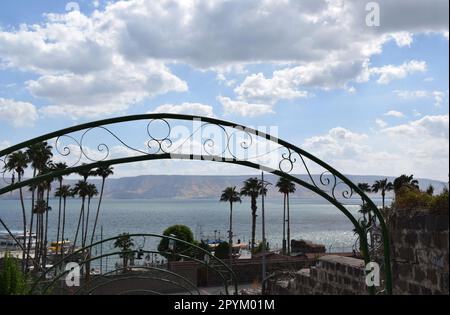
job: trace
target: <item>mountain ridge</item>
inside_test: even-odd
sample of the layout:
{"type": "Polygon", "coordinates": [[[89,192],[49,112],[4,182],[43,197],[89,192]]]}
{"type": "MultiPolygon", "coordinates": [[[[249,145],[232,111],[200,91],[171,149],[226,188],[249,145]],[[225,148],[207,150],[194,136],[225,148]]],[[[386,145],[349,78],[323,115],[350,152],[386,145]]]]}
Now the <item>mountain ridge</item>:
{"type": "MultiPolygon", "coordinates": [[[[242,185],[243,181],[256,175],[235,175],[225,176],[203,175],[142,175],[134,177],[112,178],[107,179],[104,194],[104,199],[177,199],[181,200],[190,199],[207,199],[218,198],[225,187],[232,186],[237,186],[238,190],[242,185]]],[[[376,180],[387,178],[390,182],[396,178],[392,176],[362,175],[345,175],[355,184],[365,182],[371,184],[376,180]]],[[[430,185],[434,186],[436,192],[440,192],[444,187],[448,187],[447,183],[435,180],[423,178],[417,178],[422,189],[426,189],[430,185]]],[[[268,197],[281,197],[275,186],[278,177],[268,173],[264,178],[270,183],[268,191],[268,197]]],[[[291,196],[294,198],[312,198],[319,197],[315,193],[297,185],[297,192],[291,196]]],[[[312,178],[321,189],[330,190],[333,186],[322,186],[320,180],[320,175],[312,175],[312,178]]],[[[18,191],[13,193],[0,196],[0,199],[18,199],[18,191]]],[[[346,185],[341,184],[336,187],[336,195],[341,195],[344,191],[346,185]]],[[[101,179],[97,178],[92,178],[87,180],[100,188],[101,183],[101,179]]],[[[63,184],[72,186],[79,180],[71,179],[66,179],[63,184]]],[[[308,175],[296,175],[306,182],[311,183],[311,180],[308,175]]],[[[328,179],[333,183],[333,177],[329,175],[323,175],[324,182],[328,179]]],[[[25,198],[30,198],[30,193],[28,189],[24,189],[25,198]]],[[[58,183],[53,183],[52,187],[54,191],[58,187],[58,183]]],[[[392,193],[386,195],[392,198],[392,193]]],[[[0,188],[6,184],[0,184],[0,188]]]]}

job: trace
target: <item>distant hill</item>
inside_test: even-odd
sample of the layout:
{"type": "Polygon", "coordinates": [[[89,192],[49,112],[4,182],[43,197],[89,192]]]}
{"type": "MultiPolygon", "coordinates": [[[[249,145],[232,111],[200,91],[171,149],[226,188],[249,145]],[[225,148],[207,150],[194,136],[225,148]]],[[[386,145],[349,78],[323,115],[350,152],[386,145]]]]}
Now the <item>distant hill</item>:
{"type": "MultiPolygon", "coordinates": [[[[218,197],[223,189],[228,186],[236,186],[240,188],[244,180],[250,177],[249,175],[241,176],[189,176],[175,175],[171,176],[157,175],[146,175],[148,176],[129,177],[116,179],[112,178],[108,179],[105,189],[105,198],[110,199],[213,199],[218,197]]],[[[436,192],[440,192],[448,183],[427,179],[418,179],[422,189],[426,189],[431,183],[435,188],[436,192]]],[[[356,183],[366,182],[371,184],[376,180],[387,177],[385,176],[372,176],[348,175],[349,179],[356,183]]],[[[269,188],[268,197],[281,197],[275,187],[277,177],[273,175],[267,175],[265,179],[273,184],[269,188]]],[[[316,194],[302,187],[298,187],[296,192],[292,198],[315,198],[316,194]]],[[[13,193],[0,196],[1,199],[18,199],[18,191],[13,193]]],[[[100,187],[101,180],[93,178],[90,182],[100,187]]],[[[320,180],[318,175],[314,175],[312,179],[320,186],[320,180]]],[[[342,193],[343,185],[338,185],[336,191],[337,194],[342,193]]],[[[65,180],[65,184],[73,185],[77,182],[74,180],[65,180]]],[[[305,175],[300,175],[300,178],[308,182],[312,181],[305,175]]],[[[26,199],[30,197],[30,194],[27,190],[24,190],[26,199]]],[[[388,180],[393,181],[395,177],[388,177],[388,180]]],[[[58,184],[53,184],[55,189],[58,184]]],[[[0,187],[5,185],[0,184],[0,187]]]]}

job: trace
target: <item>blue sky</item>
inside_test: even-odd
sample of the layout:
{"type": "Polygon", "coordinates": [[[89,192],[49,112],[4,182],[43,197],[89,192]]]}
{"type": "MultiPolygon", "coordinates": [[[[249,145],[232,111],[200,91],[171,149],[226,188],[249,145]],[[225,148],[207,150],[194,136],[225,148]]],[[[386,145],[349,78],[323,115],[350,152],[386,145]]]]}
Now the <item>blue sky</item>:
{"type": "MultiPolygon", "coordinates": [[[[115,116],[151,112],[172,112],[211,116],[253,126],[276,126],[280,137],[308,150],[346,173],[390,175],[413,173],[417,176],[448,180],[448,86],[449,82],[448,1],[427,1],[425,7],[419,0],[379,1],[381,24],[373,29],[363,23],[368,13],[364,8],[367,1],[247,1],[149,1],[137,0],[110,2],[85,0],[74,3],[53,0],[33,1],[18,0],[0,2],[0,148],[44,133],[80,123],[115,116]]],[[[124,169],[121,175],[137,175],[136,171],[124,169]]],[[[122,132],[129,135],[135,130],[126,126],[122,132]]],[[[185,167],[177,165],[175,172],[182,173],[185,167]]],[[[202,167],[194,166],[193,172],[203,172],[202,167]]]]}

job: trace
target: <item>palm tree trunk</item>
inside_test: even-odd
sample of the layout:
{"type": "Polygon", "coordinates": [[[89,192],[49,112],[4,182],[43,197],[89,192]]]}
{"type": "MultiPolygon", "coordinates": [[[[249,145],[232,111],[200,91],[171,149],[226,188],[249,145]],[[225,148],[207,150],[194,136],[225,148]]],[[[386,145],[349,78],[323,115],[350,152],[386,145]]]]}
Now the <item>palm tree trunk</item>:
{"type": "MultiPolygon", "coordinates": [[[[59,240],[61,224],[61,219],[62,201],[62,197],[60,194],[59,198],[58,215],[57,233],[56,240],[57,245],[57,249],[58,249],[59,245],[59,240]]],[[[59,192],[61,192],[62,186],[62,182],[60,179],[59,192]]],[[[57,250],[56,254],[57,254],[58,250],[57,250]]]]}
{"type": "Polygon", "coordinates": [[[233,240],[232,223],[232,218],[233,206],[233,202],[230,201],[230,206],[229,231],[229,254],[230,264],[231,266],[233,255],[232,257],[233,247],[233,240]]]}
{"type": "MultiPolygon", "coordinates": [[[[35,187],[33,187],[32,192],[31,212],[30,227],[28,243],[27,248],[27,254],[26,269],[28,269],[28,258],[30,254],[32,238],[32,234],[34,217],[34,212],[35,194],[35,187]]],[[[36,175],[36,169],[34,169],[33,172],[33,179],[36,175]]]]}
{"type": "Polygon", "coordinates": [[[88,233],[88,228],[90,212],[91,197],[88,197],[88,202],[86,218],[85,231],[85,233],[83,237],[83,241],[82,246],[85,247],[88,233]]]}
{"type": "Polygon", "coordinates": [[[291,253],[290,235],[290,209],[289,194],[287,194],[287,241],[288,255],[292,254],[291,253]]]}
{"type": "Polygon", "coordinates": [[[50,188],[51,190],[50,186],[47,190],[46,203],[45,220],[44,237],[43,256],[43,264],[44,268],[45,268],[47,260],[48,239],[48,226],[49,210],[49,206],[50,188]]]}
{"type": "Polygon", "coordinates": [[[37,262],[38,266],[36,266],[35,270],[37,271],[36,267],[37,268],[39,268],[40,262],[39,258],[40,242],[41,241],[40,234],[41,230],[40,219],[40,213],[36,213],[36,235],[35,254],[35,261],[37,262]]]}
{"type": "MultiPolygon", "coordinates": [[[[26,248],[27,252],[26,269],[27,271],[29,266],[28,262],[28,258],[30,257],[31,246],[32,240],[32,233],[34,221],[34,212],[32,211],[30,222],[30,227],[28,235],[28,243],[26,248]]],[[[34,204],[34,197],[31,199],[33,199],[32,204],[34,204]]]]}
{"type": "Polygon", "coordinates": [[[66,213],[66,203],[67,199],[65,196],[63,199],[63,208],[62,225],[61,238],[63,243],[62,244],[61,248],[61,252],[62,260],[64,257],[64,245],[65,231],[66,213]]]}
{"type": "MultiPolygon", "coordinates": [[[[27,227],[26,218],[26,214],[23,196],[23,192],[21,187],[19,190],[22,210],[23,230],[23,241],[22,260],[22,272],[24,272],[26,267],[25,259],[26,251],[26,231],[27,227]]],[[[18,176],[18,180],[20,183],[21,179],[21,175],[19,172],[18,176]]]]}
{"type": "Polygon", "coordinates": [[[252,205],[251,204],[252,211],[252,226],[251,245],[251,253],[253,254],[255,246],[255,242],[256,224],[256,220],[257,216],[256,214],[257,208],[257,204],[255,196],[254,198],[253,196],[251,201],[252,205]]]}
{"type": "Polygon", "coordinates": [[[74,239],[73,249],[75,249],[75,247],[77,240],[81,223],[83,215],[84,209],[85,198],[83,196],[82,201],[82,205],[80,210],[80,214],[77,227],[76,233],[74,239]]]}
{"type": "Polygon", "coordinates": [[[83,203],[83,210],[81,214],[82,214],[81,231],[81,246],[83,247],[84,240],[85,222],[85,206],[83,203]]]}
{"type": "Polygon", "coordinates": [[[284,256],[286,253],[286,194],[284,194],[283,197],[283,231],[282,248],[282,252],[284,256]]]}
{"type": "Polygon", "coordinates": [[[106,178],[103,178],[102,182],[101,193],[100,191],[99,201],[98,205],[95,219],[92,234],[90,244],[92,245],[94,240],[96,228],[98,223],[99,213],[101,206],[104,191],[105,179],[106,178]]]}

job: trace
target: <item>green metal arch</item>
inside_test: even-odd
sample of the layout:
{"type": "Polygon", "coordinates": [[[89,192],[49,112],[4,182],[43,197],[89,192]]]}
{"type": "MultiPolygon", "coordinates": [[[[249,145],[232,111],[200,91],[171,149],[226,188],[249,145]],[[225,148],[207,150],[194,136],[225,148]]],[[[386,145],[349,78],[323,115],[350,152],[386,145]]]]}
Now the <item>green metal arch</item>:
{"type": "MultiPolygon", "coordinates": [[[[172,272],[168,272],[168,270],[155,267],[144,266],[140,266],[137,268],[142,269],[144,269],[148,271],[156,271],[169,274],[188,283],[191,287],[191,289],[200,295],[200,292],[198,288],[190,281],[186,278],[178,274],[172,272]]],[[[156,280],[173,284],[179,287],[184,289],[192,295],[193,295],[192,291],[186,286],[180,284],[176,282],[172,281],[168,279],[152,277],[147,278],[149,279],[156,280]]],[[[107,276],[117,272],[122,271],[128,269],[123,267],[110,271],[109,271],[98,276],[96,277],[105,278],[107,276]]],[[[74,293],[76,294],[83,291],[83,289],[79,289],[74,293]]],[[[91,290],[90,292],[94,291],[91,289],[88,289],[91,290]]]]}
{"type": "MultiPolygon", "coordinates": [[[[196,245],[174,237],[164,235],[152,234],[129,234],[130,237],[155,237],[163,239],[172,240],[190,247],[210,257],[211,261],[210,263],[197,259],[193,257],[176,252],[176,253],[156,251],[142,250],[143,253],[153,253],[160,254],[162,253],[187,259],[204,265],[208,268],[217,273],[223,281],[225,291],[228,295],[228,284],[223,272],[214,267],[211,266],[213,261],[217,262],[219,266],[223,267],[225,271],[229,273],[234,287],[234,294],[238,294],[238,285],[236,276],[232,269],[229,266],[206,250],[196,245]]],[[[121,236],[116,236],[100,241],[99,241],[79,249],[67,256],[66,256],[48,269],[36,279],[30,289],[30,294],[36,291],[37,287],[46,277],[46,275],[56,270],[59,266],[63,265],[65,261],[69,261],[78,254],[102,244],[118,239],[121,236]]],[[[123,252],[113,252],[98,256],[82,261],[81,265],[85,265],[85,264],[102,258],[121,254],[123,252]]],[[[57,275],[41,292],[47,292],[48,289],[62,277],[70,271],[67,270],[57,275]]],[[[129,253],[138,253],[140,250],[130,250],[129,253]]],[[[169,271],[164,272],[174,275],[174,273],[169,271]]]]}
{"type": "MultiPolygon", "coordinates": [[[[189,121],[200,121],[219,126],[228,127],[239,130],[244,130],[250,134],[275,142],[289,150],[296,153],[301,157],[305,157],[325,169],[336,178],[340,180],[361,198],[373,212],[378,219],[382,232],[384,251],[384,258],[386,282],[386,294],[392,294],[392,283],[390,249],[389,235],[383,216],[373,201],[350,180],[331,166],[313,155],[283,140],[270,135],[242,125],[227,121],[206,117],[188,115],[168,114],[142,114],[108,119],[87,123],[53,132],[18,144],[0,151],[0,158],[5,157],[9,154],[40,142],[52,139],[82,130],[124,122],[147,120],[162,120],[169,119],[189,121]]],[[[79,166],[72,167],[62,171],[55,171],[5,187],[0,190],[0,195],[43,180],[94,168],[105,165],[112,165],[154,160],[172,159],[189,160],[203,160],[235,164],[269,172],[278,176],[286,178],[316,193],[338,208],[352,223],[360,238],[362,253],[366,264],[370,262],[367,240],[367,236],[356,219],[335,196],[331,196],[325,191],[314,185],[281,170],[272,169],[256,163],[235,158],[231,159],[218,156],[204,155],[197,156],[184,154],[163,153],[161,154],[152,154],[101,161],[79,166]]],[[[370,293],[374,293],[374,287],[369,287],[370,293]]]]}

